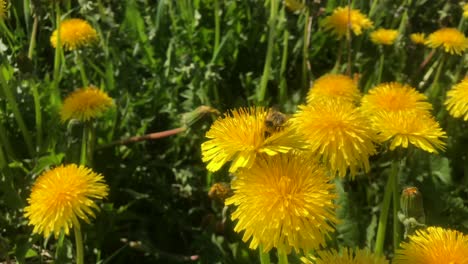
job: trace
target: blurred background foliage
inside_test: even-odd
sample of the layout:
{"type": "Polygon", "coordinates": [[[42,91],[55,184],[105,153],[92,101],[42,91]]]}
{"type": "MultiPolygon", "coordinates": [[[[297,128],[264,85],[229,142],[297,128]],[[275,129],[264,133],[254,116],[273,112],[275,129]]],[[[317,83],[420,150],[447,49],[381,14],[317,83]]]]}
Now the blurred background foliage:
{"type": "MultiPolygon", "coordinates": [[[[200,145],[204,140],[204,134],[216,116],[215,108],[221,113],[230,108],[260,104],[275,106],[287,113],[292,113],[298,104],[305,102],[305,95],[312,81],[333,69],[341,43],[321,28],[320,21],[336,7],[348,5],[348,1],[298,1],[306,6],[293,12],[280,0],[265,100],[259,102],[257,95],[263,72],[269,34],[270,0],[116,0],[78,1],[64,0],[59,3],[62,18],[82,18],[90,22],[99,34],[99,43],[80,52],[90,82],[110,94],[117,107],[95,122],[96,144],[92,168],[104,175],[111,192],[94,222],[84,226],[87,263],[257,263],[257,252],[249,250],[239,234],[234,233],[228,210],[220,201],[208,198],[209,187],[216,182],[230,182],[227,170],[214,174],[207,172],[201,160],[200,145]],[[175,136],[129,144],[110,144],[116,140],[179,127],[188,128],[175,136]],[[211,110],[200,113],[201,105],[210,106],[211,110]]],[[[69,237],[61,245],[53,238],[46,240],[37,235],[31,237],[31,228],[22,214],[33,181],[46,169],[62,163],[78,162],[81,123],[60,123],[56,105],[51,101],[54,85],[54,52],[49,39],[56,26],[55,2],[50,0],[9,1],[8,15],[0,23],[0,74],[2,78],[0,100],[0,261],[16,260],[21,263],[46,263],[57,257],[57,263],[71,263],[73,246],[69,237]],[[30,54],[31,36],[37,22],[36,44],[30,54]],[[38,122],[38,109],[42,116],[38,122]]],[[[369,1],[355,0],[351,5],[369,15],[376,27],[399,29],[400,36],[396,44],[381,51],[371,43],[367,33],[352,38],[350,50],[342,49],[342,63],[337,71],[344,73],[348,70],[345,61],[350,58],[349,70],[358,78],[362,92],[375,85],[380,51],[386,54],[382,80],[410,83],[422,92],[431,84],[438,56],[421,65],[432,51],[410,43],[407,35],[414,32],[431,32],[443,26],[465,28],[460,1],[434,0],[369,1]]],[[[468,233],[468,144],[467,123],[445,116],[439,120],[449,136],[447,152],[432,156],[413,149],[401,174],[401,184],[417,186],[423,194],[427,224],[448,227],[468,233]]],[[[330,244],[346,246],[371,246],[375,238],[379,208],[390,163],[388,152],[372,157],[372,171],[356,180],[338,183],[340,223],[330,244]]],[[[58,84],[61,99],[82,85],[75,52],[62,52],[58,84]]],[[[447,89],[462,78],[467,68],[467,56],[450,56],[439,82],[447,89]]]]}

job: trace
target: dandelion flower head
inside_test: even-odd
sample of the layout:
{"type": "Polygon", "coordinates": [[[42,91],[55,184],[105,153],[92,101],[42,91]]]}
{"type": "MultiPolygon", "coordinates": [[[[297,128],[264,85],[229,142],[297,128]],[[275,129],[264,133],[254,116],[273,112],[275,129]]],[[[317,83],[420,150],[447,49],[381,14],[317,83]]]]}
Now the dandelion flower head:
{"type": "Polygon", "coordinates": [[[100,116],[113,105],[113,100],[104,92],[95,87],[89,87],[85,88],[79,89],[73,92],[67,97],[65,99],[60,113],[62,121],[64,122],[71,119],[77,119],[83,122],[96,118],[100,116]]]}
{"type": "Polygon", "coordinates": [[[42,174],[36,181],[32,188],[31,194],[28,200],[28,205],[25,209],[25,216],[29,219],[29,224],[34,226],[33,233],[42,234],[46,237],[53,233],[57,237],[63,229],[66,235],[74,224],[79,227],[79,218],[89,223],[91,218],[95,217],[94,211],[98,211],[99,209],[94,200],[106,198],[108,194],[109,188],[105,183],[102,175],[98,174],[83,166],[78,166],[74,164],[63,166],[59,166],[42,174]]]}
{"type": "Polygon", "coordinates": [[[443,47],[444,51],[448,53],[453,54],[461,55],[468,47],[468,41],[462,32],[461,32],[455,28],[443,28],[436,31],[429,35],[425,43],[426,46],[433,48],[443,47]]]}
{"type": "Polygon", "coordinates": [[[308,93],[307,98],[307,103],[309,104],[317,100],[325,100],[336,99],[354,103],[360,99],[360,93],[356,82],[348,76],[340,74],[326,74],[316,80],[311,88],[308,93]]]}
{"type": "Polygon", "coordinates": [[[415,44],[424,44],[426,40],[426,37],[424,33],[414,33],[410,35],[410,40],[415,44]]]}
{"type": "Polygon", "coordinates": [[[265,253],[274,247],[288,253],[294,248],[296,252],[302,250],[306,252],[324,244],[326,235],[334,230],[333,226],[336,222],[335,207],[333,200],[337,197],[333,192],[335,187],[323,169],[313,161],[310,157],[295,153],[289,153],[273,156],[263,155],[256,160],[254,165],[249,170],[239,170],[232,182],[232,188],[235,194],[226,200],[226,205],[235,205],[236,209],[232,214],[232,219],[237,221],[235,228],[236,232],[245,232],[242,239],[245,243],[251,239],[250,248],[255,249],[261,244],[265,253]]]}
{"type": "Polygon", "coordinates": [[[447,98],[445,104],[450,115],[456,118],[463,117],[464,121],[468,121],[468,78],[466,78],[457,84],[450,90],[447,93],[447,98]]]}
{"type": "Polygon", "coordinates": [[[445,143],[441,140],[446,138],[446,134],[441,128],[435,119],[427,113],[423,113],[418,111],[401,111],[393,112],[379,111],[371,117],[373,127],[378,134],[378,138],[380,142],[384,142],[391,141],[390,146],[390,150],[393,150],[398,147],[408,148],[410,144],[430,153],[438,153],[438,150],[445,150],[445,143]]]}
{"type": "Polygon", "coordinates": [[[317,252],[317,257],[311,256],[307,258],[301,258],[302,262],[306,264],[387,264],[390,262],[383,256],[377,256],[372,253],[366,249],[358,249],[354,250],[346,248],[343,248],[341,252],[339,252],[333,249],[329,251],[330,250],[322,250],[317,252]]]}
{"type": "Polygon", "coordinates": [[[382,83],[369,90],[368,94],[363,96],[361,102],[361,109],[367,114],[371,115],[377,111],[383,110],[388,112],[420,110],[425,112],[432,109],[432,105],[427,101],[427,97],[423,94],[419,92],[411,86],[394,82],[389,83],[382,83]]]}
{"type": "Polygon", "coordinates": [[[465,4],[462,6],[463,10],[463,16],[465,19],[468,18],[468,4],[465,4]]]}
{"type": "Polygon", "coordinates": [[[360,168],[369,171],[369,164],[368,157],[376,153],[374,143],[375,139],[375,135],[369,125],[368,121],[353,104],[331,100],[329,101],[318,102],[311,105],[299,106],[299,110],[291,120],[298,133],[302,135],[308,146],[317,158],[323,161],[330,170],[342,177],[345,177],[348,167],[352,178],[360,168]]]}
{"type": "Polygon", "coordinates": [[[417,230],[415,234],[409,236],[409,241],[400,243],[400,248],[396,251],[393,263],[398,264],[439,264],[443,263],[450,264],[468,264],[468,236],[456,230],[445,229],[440,227],[428,227],[427,229],[417,230]]]}
{"type": "Polygon", "coordinates": [[[339,7],[334,10],[332,14],[324,19],[322,23],[325,29],[330,31],[338,38],[342,38],[347,35],[348,27],[348,22],[350,22],[352,32],[357,35],[361,35],[363,30],[367,29],[372,28],[373,24],[372,21],[358,10],[356,9],[351,9],[349,17],[349,10],[348,6],[344,7],[339,7]]]}
{"type": "Polygon", "coordinates": [[[371,41],[375,44],[387,45],[391,45],[394,43],[398,36],[398,32],[397,30],[385,29],[381,28],[371,33],[370,36],[371,41]]]}
{"type": "Polygon", "coordinates": [[[61,45],[64,49],[69,50],[73,50],[81,48],[89,45],[97,41],[98,37],[96,30],[86,21],[81,19],[68,19],[61,22],[60,28],[55,30],[52,34],[50,40],[53,47],[56,48],[58,41],[60,41],[61,45]],[[60,30],[60,40],[58,38],[58,33],[60,30]]]}
{"type": "Polygon", "coordinates": [[[209,130],[205,135],[209,139],[201,145],[202,155],[202,160],[207,163],[207,169],[210,171],[218,171],[227,161],[232,161],[229,171],[234,172],[239,168],[250,168],[259,154],[264,153],[271,155],[275,155],[281,153],[286,153],[295,148],[302,148],[302,143],[298,139],[291,129],[287,126],[282,130],[269,136],[265,125],[268,112],[264,108],[258,107],[236,109],[228,112],[223,118],[219,118],[214,122],[209,130]]]}

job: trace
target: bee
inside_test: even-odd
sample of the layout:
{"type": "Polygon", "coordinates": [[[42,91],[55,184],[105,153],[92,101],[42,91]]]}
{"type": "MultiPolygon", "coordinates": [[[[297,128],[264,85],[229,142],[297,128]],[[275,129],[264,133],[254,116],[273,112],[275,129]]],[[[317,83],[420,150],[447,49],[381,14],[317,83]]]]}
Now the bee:
{"type": "Polygon", "coordinates": [[[288,117],[277,109],[277,108],[274,107],[269,109],[267,115],[265,119],[265,137],[267,137],[276,132],[281,131],[284,127],[284,126],[288,119],[288,117]]]}

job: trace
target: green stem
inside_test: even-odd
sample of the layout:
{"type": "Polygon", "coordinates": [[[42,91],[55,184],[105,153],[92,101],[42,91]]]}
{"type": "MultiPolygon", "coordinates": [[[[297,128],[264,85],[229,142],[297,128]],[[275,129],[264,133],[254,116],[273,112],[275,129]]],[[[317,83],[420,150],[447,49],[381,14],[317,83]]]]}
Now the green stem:
{"type": "Polygon", "coordinates": [[[392,162],[393,185],[393,243],[394,249],[395,251],[398,247],[400,242],[400,224],[398,216],[398,212],[400,209],[400,199],[399,176],[399,170],[400,164],[399,160],[395,159],[392,162]]]}
{"type": "Polygon", "coordinates": [[[34,149],[31,136],[26,126],[23,118],[20,111],[15,98],[3,74],[3,68],[5,67],[0,67],[0,85],[2,86],[4,94],[18,124],[19,128],[23,135],[30,157],[33,157],[35,152],[34,149]]]}
{"type": "Polygon", "coordinates": [[[76,264],[84,264],[84,254],[83,245],[82,234],[79,225],[75,223],[74,225],[74,229],[76,248],[76,264]]]}
{"type": "Polygon", "coordinates": [[[287,253],[283,250],[278,249],[278,264],[288,264],[288,260],[287,253]]]}
{"type": "Polygon", "coordinates": [[[271,63],[273,55],[276,30],[278,6],[278,0],[270,0],[270,10],[269,27],[269,31],[267,47],[267,52],[265,61],[263,74],[261,78],[260,86],[257,99],[259,103],[264,103],[265,99],[266,91],[269,78],[271,69],[271,63]]]}
{"type": "Polygon", "coordinates": [[[385,57],[384,51],[381,49],[380,48],[380,52],[379,67],[377,80],[375,84],[377,85],[381,83],[383,72],[385,57]]]}
{"type": "Polygon", "coordinates": [[[56,246],[55,256],[55,260],[57,260],[61,258],[63,247],[65,235],[63,230],[62,230],[59,235],[59,237],[56,246]]]}
{"type": "Polygon", "coordinates": [[[270,256],[269,252],[265,253],[263,250],[263,246],[261,244],[259,247],[259,251],[260,263],[263,264],[270,264],[270,256]]]}
{"type": "Polygon", "coordinates": [[[369,12],[369,17],[372,18],[374,13],[375,13],[378,2],[378,0],[373,0],[372,5],[369,12]]]}
{"type": "Polygon", "coordinates": [[[393,162],[392,165],[391,172],[386,185],[384,194],[384,198],[382,202],[380,214],[379,218],[377,235],[376,239],[375,250],[375,254],[379,256],[382,255],[383,251],[384,244],[387,224],[388,216],[390,205],[393,190],[394,178],[398,171],[398,167],[395,168],[393,162]]]}
{"type": "Polygon", "coordinates": [[[83,60],[82,59],[79,53],[79,51],[75,51],[75,59],[76,63],[78,66],[80,73],[83,86],[84,87],[88,87],[89,85],[89,83],[84,66],[83,60]]]}
{"type": "Polygon", "coordinates": [[[337,55],[336,61],[333,70],[332,68],[332,73],[334,73],[335,74],[340,72],[341,62],[341,60],[343,52],[345,45],[345,40],[343,39],[341,40],[340,41],[340,46],[338,50],[337,55]]]}
{"type": "Polygon", "coordinates": [[[83,130],[81,146],[80,159],[80,164],[82,165],[86,165],[87,163],[88,150],[89,132],[89,123],[90,122],[86,121],[83,126],[83,130]]]}
{"type": "Polygon", "coordinates": [[[309,63],[309,54],[310,34],[310,30],[311,18],[309,14],[309,8],[305,8],[305,13],[304,11],[305,19],[303,37],[303,43],[302,58],[303,56],[302,65],[302,88],[304,89],[308,89],[309,83],[308,65],[309,63]]]}
{"type": "Polygon", "coordinates": [[[214,50],[213,55],[218,50],[220,41],[220,9],[219,0],[214,0],[214,10],[215,28],[215,33],[214,46],[214,50]]]}
{"type": "Polygon", "coordinates": [[[51,105],[56,109],[61,103],[60,92],[58,87],[60,80],[61,55],[62,51],[60,26],[61,20],[60,1],[56,1],[56,6],[55,10],[56,14],[57,39],[57,41],[54,55],[54,59],[53,80],[51,90],[51,105]]]}
{"type": "Polygon", "coordinates": [[[279,97],[279,101],[280,105],[284,105],[286,103],[287,97],[287,82],[286,73],[287,67],[288,53],[289,33],[289,32],[285,27],[283,34],[283,47],[281,64],[280,73],[279,97]]]}
{"type": "Polygon", "coordinates": [[[36,146],[39,151],[41,150],[42,144],[43,133],[42,132],[42,116],[40,100],[40,95],[38,89],[38,84],[37,84],[33,82],[31,84],[34,103],[35,112],[36,130],[36,146]]]}
{"type": "Polygon", "coordinates": [[[432,101],[436,99],[440,92],[440,88],[439,81],[443,66],[444,66],[446,58],[447,57],[445,53],[442,53],[438,67],[433,81],[429,89],[428,88],[429,96],[430,100],[432,101]]]}
{"type": "Polygon", "coordinates": [[[36,15],[34,18],[33,27],[30,39],[29,49],[28,52],[28,58],[32,60],[35,47],[36,47],[36,40],[38,25],[38,18],[36,15]]]}
{"type": "Polygon", "coordinates": [[[30,6],[30,1],[28,0],[23,0],[23,13],[25,21],[26,29],[28,34],[30,30],[30,17],[31,13],[30,6]]]}

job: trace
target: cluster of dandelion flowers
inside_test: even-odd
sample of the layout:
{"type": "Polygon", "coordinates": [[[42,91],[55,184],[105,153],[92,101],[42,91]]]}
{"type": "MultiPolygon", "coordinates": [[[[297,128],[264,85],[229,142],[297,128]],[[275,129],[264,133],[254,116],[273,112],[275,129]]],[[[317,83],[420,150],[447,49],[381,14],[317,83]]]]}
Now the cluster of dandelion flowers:
{"type": "Polygon", "coordinates": [[[464,121],[468,121],[468,78],[466,78],[457,84],[450,90],[447,93],[447,98],[445,104],[450,115],[456,118],[463,117],[464,121]]]}
{"type": "Polygon", "coordinates": [[[315,81],[313,85],[310,89],[307,95],[307,103],[310,104],[314,101],[321,100],[328,100],[333,99],[342,100],[353,103],[357,102],[360,98],[360,93],[356,81],[345,75],[339,74],[326,74],[315,81]]]}
{"type": "Polygon", "coordinates": [[[456,230],[445,229],[440,227],[428,227],[427,229],[417,230],[415,235],[409,235],[409,241],[400,244],[400,249],[397,250],[393,263],[398,264],[434,264],[445,263],[468,264],[468,236],[456,230]]]}
{"type": "Polygon", "coordinates": [[[251,239],[250,248],[255,249],[261,244],[265,253],[274,247],[288,254],[293,248],[297,251],[302,250],[306,252],[324,244],[326,235],[334,230],[333,226],[336,222],[335,207],[333,200],[337,197],[333,192],[335,187],[323,168],[316,164],[311,157],[292,152],[275,156],[261,155],[250,169],[239,170],[232,182],[232,188],[235,194],[226,200],[226,204],[238,206],[232,214],[232,220],[238,220],[234,230],[238,232],[245,231],[242,240],[246,242],[251,239]]]}
{"type": "Polygon", "coordinates": [[[36,181],[32,188],[32,192],[28,200],[28,205],[25,209],[25,216],[29,219],[29,224],[34,226],[34,233],[42,234],[47,238],[51,233],[57,237],[62,230],[67,234],[73,225],[79,226],[79,218],[88,223],[90,222],[90,217],[95,218],[94,210],[98,211],[99,209],[94,200],[106,198],[108,194],[109,188],[105,183],[102,175],[95,173],[90,169],[83,166],[78,166],[74,164],[64,166],[59,166],[42,174],[36,181]]]}
{"type": "Polygon", "coordinates": [[[426,41],[426,37],[424,33],[412,33],[410,36],[410,40],[415,44],[424,44],[426,41]]]}
{"type": "Polygon", "coordinates": [[[323,27],[327,30],[331,31],[337,38],[342,38],[347,35],[348,27],[348,23],[350,23],[352,32],[357,35],[361,35],[363,30],[367,29],[372,28],[373,24],[372,21],[358,10],[354,9],[349,10],[348,6],[344,7],[339,7],[335,9],[331,15],[325,18],[322,22],[323,27]]]}
{"type": "Polygon", "coordinates": [[[65,50],[73,50],[88,46],[93,43],[97,41],[98,37],[96,30],[85,20],[74,18],[76,19],[68,19],[61,22],[60,28],[55,30],[52,35],[50,39],[52,46],[56,49],[58,41],[65,50]],[[60,39],[58,40],[58,32],[60,32],[60,39]]]}
{"type": "Polygon", "coordinates": [[[287,125],[284,129],[266,137],[267,132],[265,124],[268,112],[264,108],[258,107],[245,108],[235,109],[226,113],[224,117],[216,119],[205,136],[209,139],[201,145],[202,155],[202,160],[207,163],[207,169],[214,172],[218,170],[227,162],[232,161],[229,171],[234,172],[239,168],[248,168],[252,166],[258,154],[265,153],[272,156],[281,153],[286,153],[293,149],[302,147],[302,141],[301,143],[293,132],[287,125]]]}
{"type": "Polygon", "coordinates": [[[89,87],[85,88],[79,89],[70,94],[64,101],[60,114],[62,121],[64,122],[71,119],[77,119],[83,122],[96,118],[100,116],[114,104],[112,99],[104,92],[95,87],[89,87]]]}
{"type": "Polygon", "coordinates": [[[382,45],[393,45],[398,36],[398,32],[397,30],[385,29],[381,28],[371,33],[370,36],[371,41],[375,44],[382,45]]]}
{"type": "Polygon", "coordinates": [[[432,109],[432,105],[427,101],[427,97],[409,85],[402,84],[395,82],[389,83],[382,83],[369,90],[368,94],[363,96],[361,102],[361,108],[366,114],[371,115],[377,111],[385,111],[389,112],[402,111],[412,111],[414,110],[427,112],[432,109]]]}
{"type": "Polygon", "coordinates": [[[372,253],[367,249],[359,249],[353,250],[348,248],[344,248],[339,252],[333,249],[329,251],[330,250],[321,250],[316,253],[317,257],[311,256],[307,258],[301,258],[302,262],[306,264],[387,264],[390,262],[383,256],[378,256],[372,253]]]}
{"type": "Polygon", "coordinates": [[[435,48],[442,47],[444,51],[451,54],[455,54],[459,55],[465,51],[468,47],[468,41],[464,34],[455,28],[442,28],[430,34],[426,40],[425,45],[431,48],[435,48]]]}
{"type": "Polygon", "coordinates": [[[390,150],[393,150],[398,147],[408,148],[410,144],[430,153],[438,153],[438,150],[445,150],[445,143],[441,140],[446,138],[446,134],[441,128],[437,122],[429,113],[425,113],[418,111],[398,111],[394,112],[378,111],[371,117],[373,127],[378,134],[378,138],[381,143],[391,141],[390,146],[390,150]]]}
{"type": "Polygon", "coordinates": [[[340,102],[335,100],[329,100],[307,105],[299,106],[299,110],[291,120],[296,130],[304,139],[308,143],[308,147],[318,158],[322,160],[333,173],[338,173],[339,176],[345,177],[348,169],[350,170],[351,177],[353,177],[359,169],[369,170],[369,164],[368,157],[376,153],[374,143],[375,139],[375,135],[367,120],[357,108],[351,103],[340,102]]]}

